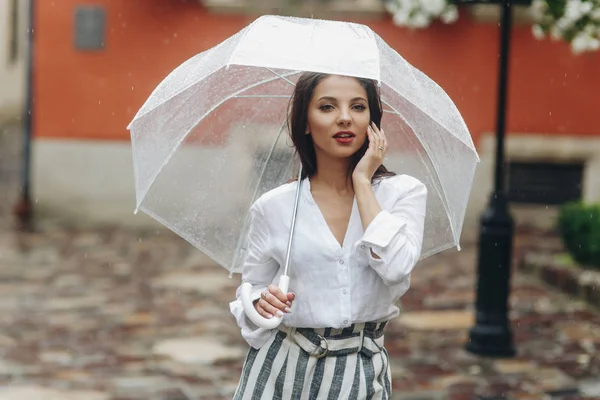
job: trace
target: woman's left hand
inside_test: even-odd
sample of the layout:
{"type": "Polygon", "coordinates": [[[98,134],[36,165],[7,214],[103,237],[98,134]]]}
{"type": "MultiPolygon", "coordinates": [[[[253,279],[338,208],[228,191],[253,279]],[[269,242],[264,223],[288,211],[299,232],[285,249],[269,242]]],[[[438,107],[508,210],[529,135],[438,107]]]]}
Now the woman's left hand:
{"type": "Polygon", "coordinates": [[[369,147],[364,155],[356,166],[352,176],[354,181],[361,180],[366,180],[370,182],[375,172],[383,162],[385,154],[388,148],[388,144],[383,130],[378,129],[374,122],[371,122],[367,130],[367,134],[369,141],[369,147]]]}

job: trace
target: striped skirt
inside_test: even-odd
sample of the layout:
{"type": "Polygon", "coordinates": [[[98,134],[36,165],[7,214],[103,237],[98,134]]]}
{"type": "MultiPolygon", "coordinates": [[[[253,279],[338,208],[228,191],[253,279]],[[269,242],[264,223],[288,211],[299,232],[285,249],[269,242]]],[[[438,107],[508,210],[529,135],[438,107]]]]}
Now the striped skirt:
{"type": "Polygon", "coordinates": [[[355,324],[345,329],[317,329],[280,327],[274,331],[269,340],[259,349],[250,348],[244,363],[239,383],[233,399],[238,400],[279,399],[308,400],[325,399],[329,400],[346,399],[391,399],[391,375],[388,355],[383,345],[383,332],[386,322],[378,323],[355,324]]]}

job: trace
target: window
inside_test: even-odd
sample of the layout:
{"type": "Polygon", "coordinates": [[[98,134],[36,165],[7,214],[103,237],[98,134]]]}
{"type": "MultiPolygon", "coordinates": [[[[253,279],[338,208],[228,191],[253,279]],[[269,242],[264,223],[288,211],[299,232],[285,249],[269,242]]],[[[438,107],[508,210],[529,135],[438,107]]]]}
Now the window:
{"type": "Polygon", "coordinates": [[[510,162],[508,166],[508,198],[512,203],[559,205],[567,202],[582,199],[582,182],[584,165],[580,163],[529,162],[510,162]]]}

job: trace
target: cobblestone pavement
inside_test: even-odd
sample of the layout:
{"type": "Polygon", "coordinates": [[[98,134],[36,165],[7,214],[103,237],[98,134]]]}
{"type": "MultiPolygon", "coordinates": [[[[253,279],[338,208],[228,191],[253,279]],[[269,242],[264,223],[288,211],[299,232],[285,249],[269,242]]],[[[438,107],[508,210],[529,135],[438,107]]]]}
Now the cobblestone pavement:
{"type": "MultiPolygon", "coordinates": [[[[41,223],[35,233],[16,233],[6,227],[0,232],[0,400],[50,399],[157,400],[210,399],[231,399],[246,349],[227,307],[240,278],[229,279],[225,271],[208,260],[182,240],[167,232],[114,229],[75,230],[41,223]]],[[[500,360],[478,358],[463,351],[463,345],[472,320],[475,250],[471,247],[460,252],[450,251],[424,260],[413,275],[411,291],[402,300],[403,313],[389,327],[385,342],[393,361],[393,379],[396,399],[501,399],[515,399],[574,398],[579,390],[589,398],[600,398],[600,315],[586,307],[519,275],[514,277],[511,301],[513,326],[519,355],[514,359],[500,360]]]]}
{"type": "MultiPolygon", "coordinates": [[[[40,220],[35,232],[15,233],[8,217],[6,196],[0,209],[0,400],[143,400],[230,399],[238,378],[246,347],[228,309],[240,276],[229,279],[227,273],[173,234],[165,231],[143,231],[116,227],[73,229],[40,220]]],[[[511,316],[518,356],[505,360],[475,357],[463,350],[472,316],[476,248],[467,244],[462,252],[451,250],[422,261],[413,275],[411,289],[402,300],[402,314],[387,327],[386,342],[392,361],[394,398],[405,400],[535,399],[600,399],[600,314],[520,274],[512,277],[511,316]]],[[[519,242],[535,241],[531,236],[519,242]]]]}

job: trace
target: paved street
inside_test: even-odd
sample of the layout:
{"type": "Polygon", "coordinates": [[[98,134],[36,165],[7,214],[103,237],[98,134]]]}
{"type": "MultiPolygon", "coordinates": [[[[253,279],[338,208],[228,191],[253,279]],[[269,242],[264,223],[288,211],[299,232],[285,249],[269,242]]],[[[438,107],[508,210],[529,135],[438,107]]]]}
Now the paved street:
{"type": "MultiPolygon", "coordinates": [[[[77,230],[41,224],[36,233],[18,234],[5,227],[0,236],[0,400],[47,399],[161,399],[230,399],[246,348],[226,307],[238,282],[175,236],[165,232],[138,232],[121,229],[77,230]]],[[[393,359],[395,399],[469,399],[478,394],[487,398],[544,399],[544,393],[569,394],[581,388],[600,397],[600,315],[521,276],[515,276],[512,295],[513,321],[519,356],[510,360],[484,360],[470,355],[462,350],[471,319],[474,249],[469,247],[461,252],[450,251],[422,262],[413,278],[411,290],[402,303],[404,312],[389,328],[385,343],[393,359]]]]}
{"type": "MultiPolygon", "coordinates": [[[[164,231],[138,231],[119,227],[75,229],[40,220],[34,233],[18,233],[13,230],[5,205],[0,227],[0,400],[141,400],[230,399],[238,378],[246,347],[227,308],[240,277],[228,278],[227,273],[175,235],[164,231]]],[[[413,275],[411,291],[402,299],[403,314],[387,327],[386,344],[393,361],[394,398],[406,400],[513,399],[600,399],[600,314],[520,274],[514,277],[511,301],[513,326],[519,354],[515,359],[500,360],[477,358],[462,350],[472,318],[475,259],[475,247],[467,244],[462,252],[451,250],[423,261],[413,275]]]]}

